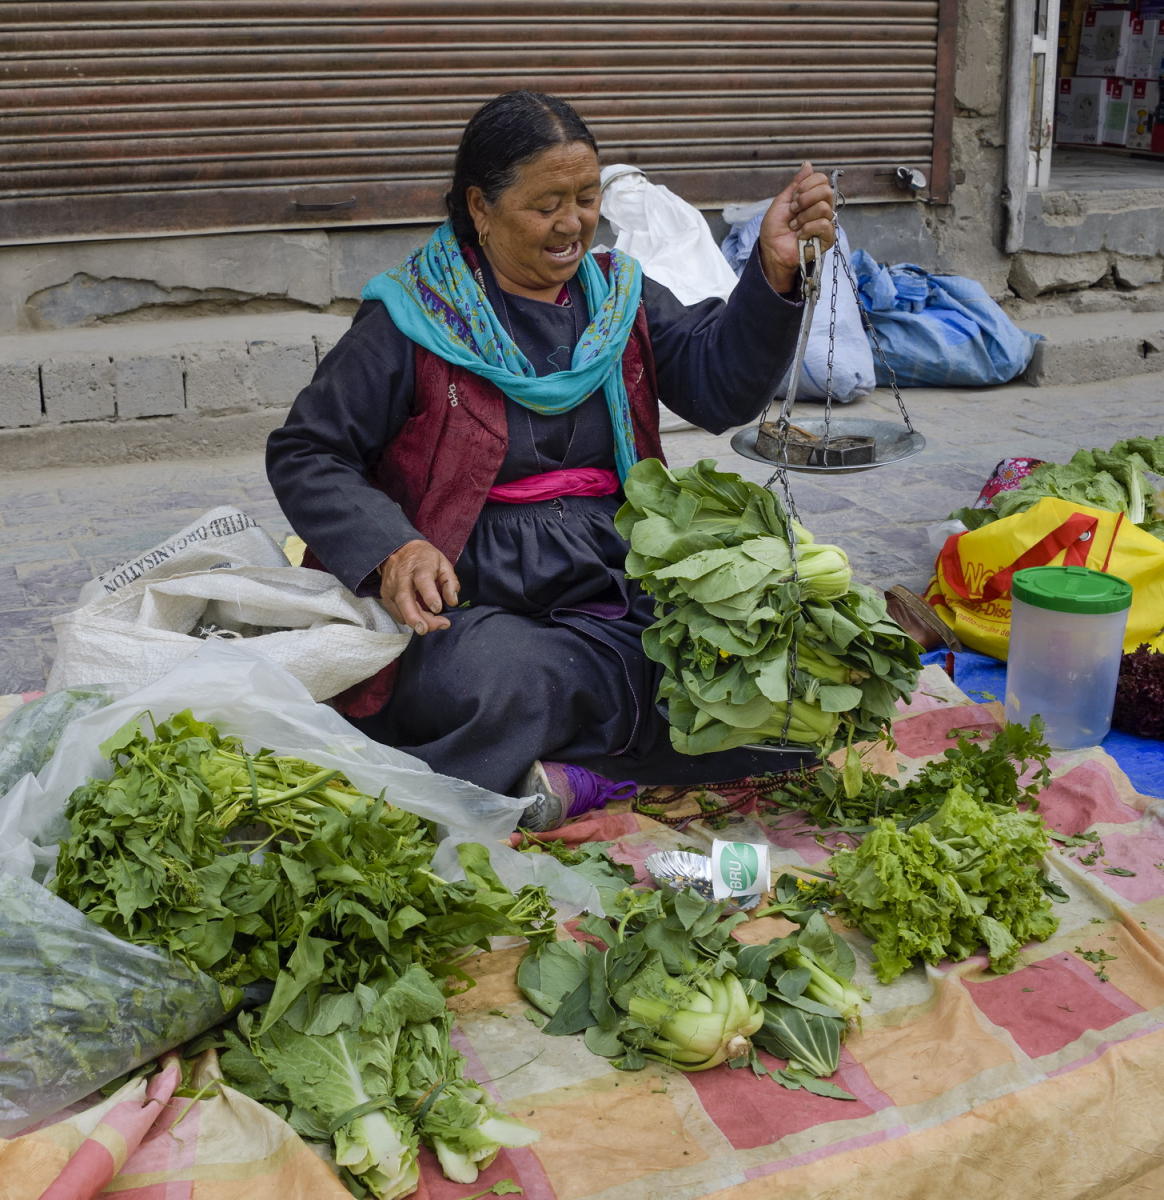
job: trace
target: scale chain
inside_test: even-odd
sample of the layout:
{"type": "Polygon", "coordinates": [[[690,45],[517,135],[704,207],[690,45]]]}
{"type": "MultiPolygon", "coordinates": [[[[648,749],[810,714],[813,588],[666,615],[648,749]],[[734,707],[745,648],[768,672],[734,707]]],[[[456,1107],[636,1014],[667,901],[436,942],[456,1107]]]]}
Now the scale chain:
{"type": "MultiPolygon", "coordinates": [[[[868,335],[877,354],[888,375],[891,387],[900,412],[906,427],[910,434],[914,432],[911,420],[896,380],[896,375],[890,363],[869,315],[861,301],[859,287],[854,277],[849,262],[845,259],[843,263],[845,272],[857,300],[857,305],[863,327],[868,335]]],[[[832,348],[830,343],[830,354],[832,348]]]]}

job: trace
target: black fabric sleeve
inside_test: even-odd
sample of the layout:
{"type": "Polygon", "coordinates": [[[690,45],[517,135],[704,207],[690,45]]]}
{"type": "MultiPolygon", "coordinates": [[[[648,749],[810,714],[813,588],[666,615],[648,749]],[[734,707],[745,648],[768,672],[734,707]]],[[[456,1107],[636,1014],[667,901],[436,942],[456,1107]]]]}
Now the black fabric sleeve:
{"type": "Polygon", "coordinates": [[[791,299],[774,291],[764,275],[754,247],[737,285],[726,302],[715,298],[684,307],[666,287],[644,278],[643,291],[662,404],[686,421],[717,434],[757,418],[792,360],[804,307],[799,295],[791,299]]]}
{"type": "Polygon", "coordinates": [[[414,345],[398,331],[381,301],[364,301],[350,328],[320,363],[312,379],[295,400],[282,427],[270,433],[265,461],[270,484],[289,522],[327,568],[352,591],[378,593],[376,567],[405,542],[421,537],[396,503],[368,481],[368,475],[385,447],[409,417],[414,397],[414,345]]]}

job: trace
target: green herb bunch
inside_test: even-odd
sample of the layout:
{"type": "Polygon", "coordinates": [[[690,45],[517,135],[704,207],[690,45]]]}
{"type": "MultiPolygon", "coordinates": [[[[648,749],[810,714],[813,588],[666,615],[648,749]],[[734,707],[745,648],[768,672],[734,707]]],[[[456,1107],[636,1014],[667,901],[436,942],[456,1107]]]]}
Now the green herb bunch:
{"type": "Polygon", "coordinates": [[[526,1144],[531,1132],[506,1120],[462,1074],[463,1060],[450,1050],[443,992],[467,980],[462,961],[497,936],[552,937],[557,920],[543,888],[510,892],[493,872],[486,847],[470,844],[457,847],[464,880],[446,881],[431,869],[436,843],[426,821],[383,800],[361,793],[335,771],[263,750],[256,755],[185,710],[146,733],[141,720],[129,723],[101,747],[115,764],[111,779],[92,779],[72,793],[66,809],[73,835],[62,844],[53,890],[107,929],[127,941],[157,946],[217,979],[230,1006],[246,991],[263,1002],[216,1039],[234,1051],[225,1057],[228,1079],[264,1102],[277,1103],[297,1128],[329,1136],[352,1190],[382,1197],[405,1195],[415,1187],[416,1139],[428,1140],[468,1183],[502,1145],[526,1144]],[[425,1125],[415,1101],[416,1078],[402,1091],[388,1090],[378,1071],[426,1039],[441,1052],[409,1059],[427,1091],[476,1099],[455,1108],[439,1134],[425,1125]],[[490,1139],[488,1128],[510,1140],[490,1139]]]}
{"type": "Polygon", "coordinates": [[[852,581],[847,556],[836,546],[816,544],[808,530],[793,520],[772,492],[737,475],[714,470],[714,460],[704,460],[689,468],[669,469],[655,458],[634,465],[625,483],[626,501],[616,516],[616,528],[629,543],[626,572],[654,597],[656,621],[642,634],[645,653],[664,668],[658,700],[666,704],[673,746],[683,753],[700,754],[755,743],[795,743],[827,752],[852,742],[880,736],[892,721],[897,700],[911,692],[920,671],[918,646],[887,616],[884,596],[852,581]]]}
{"type": "Polygon", "coordinates": [[[859,837],[857,847],[834,852],[817,881],[793,887],[784,876],[777,883],[777,910],[793,917],[809,903],[828,907],[873,939],[876,975],[889,983],[917,960],[935,964],[947,959],[961,960],[985,947],[991,968],[1001,973],[1012,969],[1023,944],[1048,938],[1057,928],[1051,898],[1061,891],[1046,878],[1043,861],[1050,845],[1048,828],[1036,811],[1039,794],[1050,778],[1042,721],[1036,717],[1029,726],[1008,723],[989,739],[954,731],[955,743],[902,784],[872,770],[851,774],[828,764],[785,783],[767,797],[774,805],[804,811],[817,826],[859,837]]]}
{"type": "Polygon", "coordinates": [[[875,819],[889,818],[905,828],[934,814],[950,789],[957,783],[982,801],[1005,806],[1030,805],[1037,808],[1038,794],[1051,778],[1047,764],[1051,751],[1045,740],[1043,721],[1036,715],[1029,726],[1010,722],[989,737],[953,730],[954,743],[905,781],[847,762],[839,767],[827,762],[781,779],[779,786],[764,794],[766,802],[777,808],[804,813],[816,827],[859,835],[869,832],[875,819]]]}

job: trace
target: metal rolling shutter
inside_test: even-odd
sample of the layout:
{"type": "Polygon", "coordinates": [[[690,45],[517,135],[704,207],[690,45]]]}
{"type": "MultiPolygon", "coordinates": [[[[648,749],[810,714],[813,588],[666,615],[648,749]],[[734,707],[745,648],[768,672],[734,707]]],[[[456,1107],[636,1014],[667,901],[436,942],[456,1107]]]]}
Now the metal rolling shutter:
{"type": "Polygon", "coordinates": [[[473,109],[499,91],[520,86],[559,93],[572,101],[592,127],[606,162],[628,162],[701,206],[762,198],[804,158],[845,171],[841,190],[861,201],[903,199],[893,175],[899,165],[925,173],[930,200],[947,200],[955,0],[624,0],[560,6],[549,0],[89,0],[83,3],[4,3],[0,12],[0,244],[121,236],[407,222],[439,218],[458,133],[473,109]]]}

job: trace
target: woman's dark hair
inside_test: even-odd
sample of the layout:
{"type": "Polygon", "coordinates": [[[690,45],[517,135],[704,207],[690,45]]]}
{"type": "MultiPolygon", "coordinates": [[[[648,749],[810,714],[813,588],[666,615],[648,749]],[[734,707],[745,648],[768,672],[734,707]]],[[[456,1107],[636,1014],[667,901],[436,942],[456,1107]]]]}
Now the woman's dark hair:
{"type": "Polygon", "coordinates": [[[520,166],[547,148],[579,141],[587,144],[597,153],[597,145],[589,129],[571,105],[557,97],[525,90],[504,93],[485,103],[470,119],[463,133],[456,157],[451,188],[445,198],[453,229],[460,241],[470,243],[476,241],[476,232],[468,208],[466,193],[470,186],[479,187],[488,202],[494,203],[503,191],[514,183],[520,166]]]}

